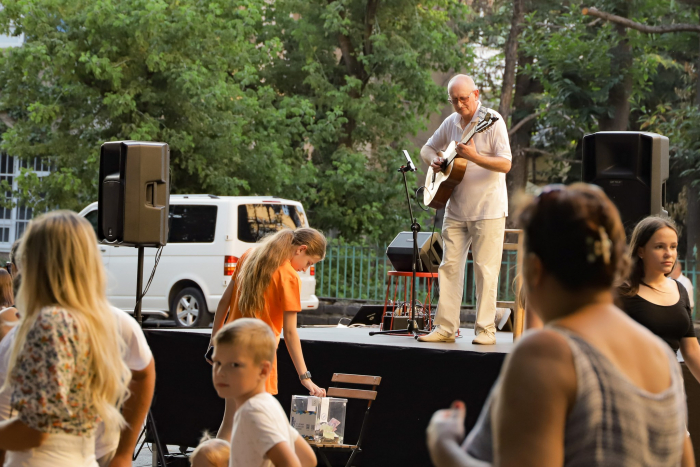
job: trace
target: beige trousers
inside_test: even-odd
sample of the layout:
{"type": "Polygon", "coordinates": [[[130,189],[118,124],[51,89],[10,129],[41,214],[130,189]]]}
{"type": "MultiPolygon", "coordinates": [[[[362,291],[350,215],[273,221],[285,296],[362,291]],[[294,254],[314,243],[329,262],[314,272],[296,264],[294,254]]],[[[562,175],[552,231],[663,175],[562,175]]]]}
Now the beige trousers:
{"type": "Polygon", "coordinates": [[[498,282],[502,259],[505,224],[505,217],[497,219],[490,219],[474,221],[459,221],[448,218],[444,219],[442,231],[443,241],[443,259],[438,271],[440,294],[435,322],[441,333],[451,336],[457,332],[460,322],[460,310],[463,294],[465,266],[470,245],[472,249],[476,287],[476,298],[477,314],[475,326],[475,334],[485,331],[495,332],[495,318],[498,282]]]}

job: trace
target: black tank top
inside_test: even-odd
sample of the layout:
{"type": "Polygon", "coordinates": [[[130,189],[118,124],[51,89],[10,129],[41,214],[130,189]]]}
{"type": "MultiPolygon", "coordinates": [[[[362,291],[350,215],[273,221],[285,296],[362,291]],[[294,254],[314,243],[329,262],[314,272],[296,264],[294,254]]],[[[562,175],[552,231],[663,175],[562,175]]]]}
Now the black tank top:
{"type": "Polygon", "coordinates": [[[632,318],[647,328],[666,342],[675,353],[679,350],[681,339],[688,337],[696,337],[692,320],[692,314],[688,294],[684,286],[676,281],[680,296],[678,303],[668,306],[658,305],[650,302],[638,295],[620,298],[623,310],[632,318]]]}

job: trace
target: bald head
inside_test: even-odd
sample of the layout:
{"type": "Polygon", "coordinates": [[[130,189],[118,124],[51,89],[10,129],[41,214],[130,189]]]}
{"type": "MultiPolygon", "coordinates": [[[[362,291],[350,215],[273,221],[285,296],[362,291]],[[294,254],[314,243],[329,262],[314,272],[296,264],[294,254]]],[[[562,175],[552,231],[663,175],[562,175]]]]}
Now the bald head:
{"type": "Polygon", "coordinates": [[[472,118],[479,106],[479,90],[477,89],[473,80],[469,75],[459,74],[453,77],[449,82],[447,88],[449,101],[452,105],[455,112],[461,115],[461,122],[466,125],[472,118]]]}
{"type": "Polygon", "coordinates": [[[476,89],[476,86],[473,80],[469,75],[459,74],[452,77],[448,83],[447,87],[447,91],[449,95],[451,95],[451,91],[453,88],[459,88],[460,91],[468,93],[476,89]]]}

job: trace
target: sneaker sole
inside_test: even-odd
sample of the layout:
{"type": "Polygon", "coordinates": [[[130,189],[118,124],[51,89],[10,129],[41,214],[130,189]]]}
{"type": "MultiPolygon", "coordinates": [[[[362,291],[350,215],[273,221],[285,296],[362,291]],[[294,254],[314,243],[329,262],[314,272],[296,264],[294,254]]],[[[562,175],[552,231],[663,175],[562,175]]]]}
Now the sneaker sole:
{"type": "Polygon", "coordinates": [[[420,337],[416,340],[420,342],[435,343],[452,343],[456,342],[454,337],[450,338],[446,338],[438,340],[422,340],[420,337]]]}

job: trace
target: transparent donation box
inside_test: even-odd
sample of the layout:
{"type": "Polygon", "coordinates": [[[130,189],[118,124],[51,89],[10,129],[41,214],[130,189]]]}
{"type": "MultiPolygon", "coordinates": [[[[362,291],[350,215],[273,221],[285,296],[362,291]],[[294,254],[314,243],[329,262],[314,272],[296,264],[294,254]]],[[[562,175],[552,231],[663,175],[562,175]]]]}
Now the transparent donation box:
{"type": "Polygon", "coordinates": [[[293,395],[290,416],[290,423],[306,440],[321,444],[343,444],[347,399],[328,397],[321,398],[314,396],[305,396],[293,395]]]}

